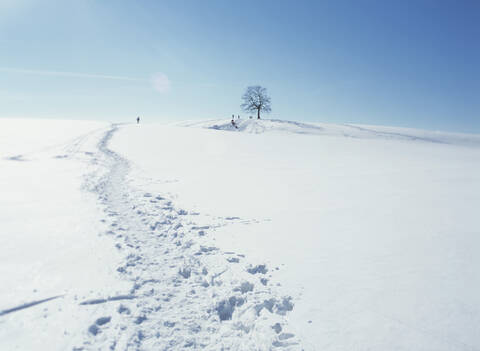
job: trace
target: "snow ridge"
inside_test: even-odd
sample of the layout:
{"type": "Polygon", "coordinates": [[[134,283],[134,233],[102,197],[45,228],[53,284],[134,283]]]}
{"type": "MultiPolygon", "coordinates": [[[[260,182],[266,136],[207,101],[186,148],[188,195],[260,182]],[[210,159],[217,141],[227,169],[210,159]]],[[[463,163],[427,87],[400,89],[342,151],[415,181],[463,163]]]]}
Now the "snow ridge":
{"type": "Polygon", "coordinates": [[[305,123],[285,120],[267,119],[235,119],[234,124],[229,120],[220,120],[193,121],[187,121],[173,124],[177,126],[201,128],[224,131],[239,132],[254,134],[260,134],[269,132],[342,137],[361,139],[375,139],[422,142],[426,143],[460,145],[470,147],[480,147],[480,135],[475,134],[440,132],[408,128],[347,124],[309,123],[305,123]]]}
{"type": "Polygon", "coordinates": [[[83,343],[72,349],[77,350],[178,350],[183,348],[218,350],[301,350],[299,339],[289,329],[286,316],[294,307],[291,296],[280,296],[273,285],[268,283],[272,273],[265,264],[252,265],[247,263],[243,255],[230,252],[223,252],[211,244],[208,234],[213,225],[196,222],[197,213],[191,213],[176,207],[171,201],[160,194],[146,193],[131,186],[127,180],[130,165],[128,161],[108,148],[109,141],[120,126],[115,124],[103,137],[98,145],[98,152],[93,157],[94,162],[103,169],[90,175],[86,181],[87,187],[98,195],[108,217],[104,220],[109,226],[107,233],[114,239],[116,248],[124,255],[124,262],[117,269],[119,276],[131,283],[131,290],[121,295],[79,302],[82,308],[91,309],[92,323],[85,331],[83,343]]]}

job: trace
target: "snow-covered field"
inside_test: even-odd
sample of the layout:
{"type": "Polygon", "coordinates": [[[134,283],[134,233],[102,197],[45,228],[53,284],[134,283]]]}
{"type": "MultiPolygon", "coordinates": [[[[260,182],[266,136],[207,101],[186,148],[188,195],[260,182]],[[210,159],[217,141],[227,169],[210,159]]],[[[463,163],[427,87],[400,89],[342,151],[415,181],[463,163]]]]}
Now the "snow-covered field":
{"type": "Polygon", "coordinates": [[[96,150],[96,139],[102,136],[109,127],[107,123],[94,122],[35,120],[9,120],[1,119],[0,125],[0,350],[69,350],[74,339],[82,340],[81,334],[86,324],[91,322],[91,312],[77,307],[80,298],[104,293],[126,286],[114,276],[116,262],[120,262],[121,256],[112,249],[112,240],[98,235],[108,227],[100,222],[101,212],[95,195],[84,190],[84,174],[95,169],[90,164],[88,153],[96,150]],[[15,308],[45,300],[52,299],[25,309],[10,311],[15,308]]]}
{"type": "Polygon", "coordinates": [[[185,122],[175,125],[113,125],[95,122],[0,120],[0,350],[130,349],[139,350],[219,349],[249,350],[479,350],[480,300],[479,259],[480,135],[439,133],[391,127],[315,124],[280,121],[238,120],[236,128],[228,121],[185,122]]]}

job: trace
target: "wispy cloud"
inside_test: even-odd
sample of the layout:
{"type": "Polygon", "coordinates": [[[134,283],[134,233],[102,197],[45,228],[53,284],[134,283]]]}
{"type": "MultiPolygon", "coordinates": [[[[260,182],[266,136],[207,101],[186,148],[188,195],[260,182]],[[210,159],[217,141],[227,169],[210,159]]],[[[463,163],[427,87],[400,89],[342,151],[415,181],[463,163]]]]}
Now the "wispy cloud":
{"type": "Polygon", "coordinates": [[[15,73],[35,75],[53,76],[66,77],[85,78],[98,79],[119,80],[126,81],[146,81],[146,79],[133,78],[124,76],[107,75],[86,73],[58,71],[38,70],[21,69],[5,67],[0,67],[1,72],[15,73]]]}

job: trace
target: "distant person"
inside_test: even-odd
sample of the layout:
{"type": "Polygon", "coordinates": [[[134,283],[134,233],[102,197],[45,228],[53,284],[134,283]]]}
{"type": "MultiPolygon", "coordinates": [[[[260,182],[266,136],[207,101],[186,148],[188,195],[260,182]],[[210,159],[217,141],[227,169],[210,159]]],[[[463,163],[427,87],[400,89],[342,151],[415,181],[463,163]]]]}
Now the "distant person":
{"type": "Polygon", "coordinates": [[[137,117],[136,122],[137,120],[137,124],[139,124],[140,120],[140,117],[137,117]]]}
{"type": "Polygon", "coordinates": [[[240,119],[240,115],[239,116],[238,114],[237,119],[240,119]]]}
{"type": "Polygon", "coordinates": [[[234,120],[234,116],[231,121],[232,126],[234,126],[235,128],[239,128],[238,127],[235,122],[234,120]]]}

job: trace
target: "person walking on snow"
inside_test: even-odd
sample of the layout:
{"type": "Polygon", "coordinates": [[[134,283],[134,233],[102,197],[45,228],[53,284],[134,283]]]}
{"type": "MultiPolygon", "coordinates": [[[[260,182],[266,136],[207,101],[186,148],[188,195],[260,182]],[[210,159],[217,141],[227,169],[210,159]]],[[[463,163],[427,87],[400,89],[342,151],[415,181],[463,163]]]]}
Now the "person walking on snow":
{"type": "Polygon", "coordinates": [[[136,121],[137,119],[137,124],[139,124],[140,118],[141,117],[137,117],[136,121]]]}

